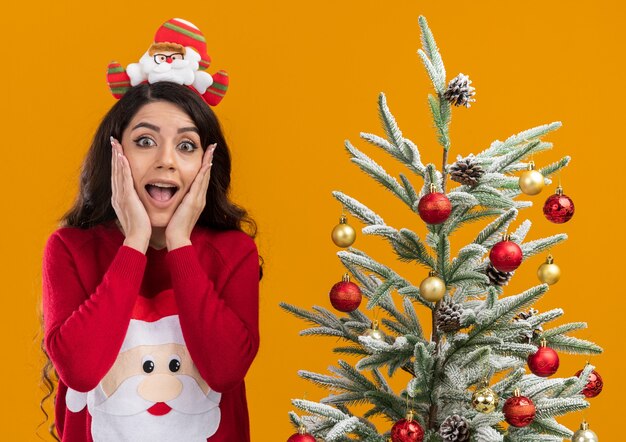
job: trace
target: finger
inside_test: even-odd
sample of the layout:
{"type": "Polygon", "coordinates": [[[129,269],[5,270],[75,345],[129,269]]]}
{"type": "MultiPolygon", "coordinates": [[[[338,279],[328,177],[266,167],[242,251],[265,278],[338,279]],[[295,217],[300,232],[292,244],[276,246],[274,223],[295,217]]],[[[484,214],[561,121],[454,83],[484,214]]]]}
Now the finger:
{"type": "Polygon", "coordinates": [[[188,198],[197,203],[200,203],[206,199],[207,177],[210,170],[213,153],[217,143],[215,143],[208,146],[208,148],[204,151],[201,166],[189,189],[188,194],[183,199],[181,204],[188,198]]]}
{"type": "Polygon", "coordinates": [[[215,154],[215,150],[217,147],[217,143],[215,143],[210,146],[211,148],[209,159],[207,162],[207,166],[206,174],[207,176],[211,176],[211,167],[213,167],[213,157],[215,154]]]}
{"type": "Polygon", "coordinates": [[[210,180],[212,163],[209,163],[206,170],[203,175],[201,185],[201,189],[203,189],[203,194],[206,195],[206,191],[207,191],[210,180]]]}
{"type": "Polygon", "coordinates": [[[209,180],[210,176],[210,169],[209,165],[202,168],[207,170],[201,170],[196,179],[193,185],[193,190],[194,191],[190,190],[195,200],[198,204],[202,204],[206,202],[206,198],[208,187],[209,180]]]}
{"type": "Polygon", "coordinates": [[[213,143],[213,144],[209,145],[205,151],[204,150],[203,157],[201,167],[203,167],[208,164],[211,163],[213,157],[213,153],[215,148],[217,144],[213,143]]]}
{"type": "Polygon", "coordinates": [[[122,169],[122,173],[124,180],[124,182],[129,192],[134,191],[134,184],[130,167],[128,160],[122,153],[120,156],[120,165],[122,169]]]}
{"type": "Polygon", "coordinates": [[[117,194],[117,173],[116,175],[117,167],[117,154],[115,148],[114,142],[114,138],[111,136],[111,183],[112,199],[112,203],[114,202],[117,194]]]}
{"type": "Polygon", "coordinates": [[[216,145],[211,145],[204,154],[200,169],[197,174],[197,178],[203,183],[204,178],[210,169],[212,162],[214,146],[216,145]]]}
{"type": "Polygon", "coordinates": [[[214,154],[217,145],[215,142],[213,145],[209,146],[210,150],[209,155],[209,159],[206,164],[206,169],[204,172],[203,178],[202,187],[206,189],[210,180],[211,170],[212,166],[212,162],[214,154]]]}
{"type": "Polygon", "coordinates": [[[133,185],[132,182],[132,176],[129,178],[125,170],[126,167],[124,161],[125,160],[128,165],[128,160],[124,157],[122,144],[112,137],[112,143],[115,149],[115,167],[116,185],[116,189],[118,192],[118,198],[123,198],[127,196],[133,185]],[[130,181],[130,187],[128,186],[130,181]]]}
{"type": "Polygon", "coordinates": [[[122,145],[119,140],[111,136],[111,140],[112,144],[116,149],[118,152],[123,154],[124,152],[123,146],[122,145]]]}
{"type": "Polygon", "coordinates": [[[206,166],[204,164],[198,172],[191,185],[188,192],[185,196],[181,202],[181,204],[188,199],[196,203],[200,202],[204,198],[202,189],[204,176],[205,176],[205,170],[206,166]]]}
{"type": "Polygon", "coordinates": [[[198,174],[199,186],[199,191],[205,194],[208,185],[208,181],[210,177],[210,172],[212,165],[213,154],[216,147],[216,142],[215,144],[210,145],[206,152],[204,157],[202,166],[198,174]]]}
{"type": "Polygon", "coordinates": [[[121,160],[122,155],[121,150],[121,144],[116,139],[112,137],[112,144],[114,148],[115,164],[115,174],[117,197],[118,199],[124,197],[124,181],[123,170],[121,160]]]}

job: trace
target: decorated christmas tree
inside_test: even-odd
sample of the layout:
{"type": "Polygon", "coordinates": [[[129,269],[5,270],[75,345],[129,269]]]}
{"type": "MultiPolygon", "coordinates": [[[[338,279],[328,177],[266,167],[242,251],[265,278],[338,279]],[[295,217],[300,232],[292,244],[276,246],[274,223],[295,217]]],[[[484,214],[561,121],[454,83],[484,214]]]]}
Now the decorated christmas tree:
{"type": "MultiPolygon", "coordinates": [[[[555,417],[589,407],[588,398],[598,395],[602,388],[601,377],[588,362],[574,377],[554,378],[559,365],[559,353],[596,354],[603,350],[593,343],[567,334],[586,327],[585,322],[572,322],[549,328],[550,323],[564,314],[559,307],[541,313],[532,307],[560,277],[560,271],[550,254],[538,270],[539,286],[528,280],[529,289],[517,294],[505,293],[505,286],[527,258],[550,250],[568,237],[564,233],[525,242],[532,222],[525,220],[514,227],[519,212],[533,203],[516,197],[537,194],[570,162],[569,156],[535,171],[532,156],[553,146],[541,138],[562,126],[557,122],[533,128],[492,144],[480,153],[458,156],[456,162],[449,163],[451,113],[454,106],[471,107],[475,93],[468,76],[460,74],[447,83],[444,64],[425,18],[419,17],[423,47],[418,52],[436,92],[427,97],[443,158],[440,170],[435,164],[423,164],[416,144],[403,136],[381,93],[378,104],[385,137],[361,132],[361,138],[392,156],[412,172],[397,179],[347,140],[345,146],[354,164],[400,199],[428,230],[424,239],[409,228],[395,229],[362,202],[337,190],[333,194],[346,211],[365,224],[362,234],[379,236],[388,241],[399,260],[423,266],[428,274],[421,282],[409,281],[390,267],[352,246],[356,235],[344,216],[332,232],[333,241],[343,249],[337,255],[348,272],[330,290],[330,301],[339,314],[315,305],[310,311],[281,302],[282,308],[314,325],[300,334],[329,336],[342,342],[335,350],[356,362],[338,361],[330,375],[301,370],[298,375],[333,392],[319,402],[295,398],[291,403],[305,413],[290,412],[290,418],[297,431],[288,442],[316,441],[525,441],[598,440],[584,421],[577,433],[558,423],[555,417]],[[463,246],[453,258],[449,238],[463,226],[480,222],[487,224],[470,244],[463,246]],[[393,392],[387,379],[403,371],[409,380],[402,391],[393,392]],[[417,314],[423,311],[432,322],[432,335],[426,337],[417,314]],[[365,311],[374,309],[382,311],[381,328],[365,311]],[[389,425],[379,430],[369,419],[381,415],[389,425]],[[368,410],[360,416],[352,412],[366,403],[368,410]]],[[[544,203],[543,213],[549,222],[564,224],[574,215],[574,203],[560,187],[544,203]]]]}

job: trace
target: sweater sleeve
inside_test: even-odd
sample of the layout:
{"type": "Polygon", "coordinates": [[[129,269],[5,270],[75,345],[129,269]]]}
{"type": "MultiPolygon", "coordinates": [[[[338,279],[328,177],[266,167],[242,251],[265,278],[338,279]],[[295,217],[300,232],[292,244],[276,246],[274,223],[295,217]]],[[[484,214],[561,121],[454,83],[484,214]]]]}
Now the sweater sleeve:
{"type": "Polygon", "coordinates": [[[72,254],[64,241],[56,232],[49,238],[44,251],[42,278],[43,288],[44,340],[46,350],[61,379],[68,387],[81,392],[89,391],[96,387],[116,360],[129,324],[131,315],[142,281],[147,259],[144,254],[128,246],[121,245],[98,286],[91,294],[84,289],[75,260],[81,258],[72,254]]]}
{"type": "Polygon", "coordinates": [[[191,245],[178,248],[168,252],[166,257],[178,306],[181,328],[190,354],[201,375],[212,389],[219,392],[224,392],[234,387],[242,381],[256,354],[259,346],[258,314],[259,306],[259,271],[258,252],[255,244],[251,241],[252,247],[245,252],[243,257],[232,266],[222,290],[218,294],[212,280],[209,279],[198,258],[195,248],[191,245]]]}

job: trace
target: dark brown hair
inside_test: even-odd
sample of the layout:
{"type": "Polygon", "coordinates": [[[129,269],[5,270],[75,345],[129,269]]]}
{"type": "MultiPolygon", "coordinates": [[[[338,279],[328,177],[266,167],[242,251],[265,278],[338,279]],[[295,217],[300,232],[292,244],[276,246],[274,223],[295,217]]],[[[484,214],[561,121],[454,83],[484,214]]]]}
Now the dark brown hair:
{"type": "MultiPolygon", "coordinates": [[[[197,222],[198,225],[219,230],[240,230],[255,239],[257,232],[257,225],[245,209],[233,203],[228,196],[231,178],[231,160],[230,153],[218,120],[212,110],[197,93],[187,87],[170,82],[158,82],[154,84],[144,83],[131,88],[109,111],[104,117],[98,128],[82,165],[78,195],[73,205],[59,221],[62,226],[75,227],[86,229],[118,218],[111,204],[111,154],[110,135],[120,140],[123,132],[140,108],[149,103],[160,101],[170,102],[177,106],[190,117],[198,129],[203,150],[213,143],[217,143],[212,163],[210,182],[207,192],[205,207],[197,222]]],[[[47,361],[42,371],[42,382],[48,391],[40,404],[47,423],[48,416],[44,409],[44,402],[52,396],[58,376],[52,365],[42,343],[41,347],[47,361]]],[[[263,259],[259,256],[261,265],[259,279],[263,277],[263,259]]],[[[57,440],[53,423],[50,427],[50,433],[57,440]]]]}

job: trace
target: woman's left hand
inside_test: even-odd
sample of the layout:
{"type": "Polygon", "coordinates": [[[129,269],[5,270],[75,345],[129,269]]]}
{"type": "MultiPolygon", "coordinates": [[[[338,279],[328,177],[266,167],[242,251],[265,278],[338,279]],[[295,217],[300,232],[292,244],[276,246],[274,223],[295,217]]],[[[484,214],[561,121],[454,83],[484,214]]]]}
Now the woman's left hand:
{"type": "Polygon", "coordinates": [[[213,154],[217,144],[212,144],[206,149],[204,153],[201,167],[189,190],[172,216],[166,228],[165,234],[166,238],[167,251],[192,244],[190,239],[191,233],[206,204],[206,196],[210,178],[213,154]]]}

